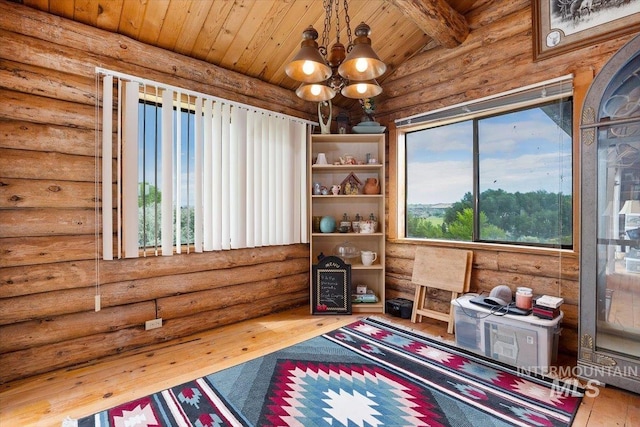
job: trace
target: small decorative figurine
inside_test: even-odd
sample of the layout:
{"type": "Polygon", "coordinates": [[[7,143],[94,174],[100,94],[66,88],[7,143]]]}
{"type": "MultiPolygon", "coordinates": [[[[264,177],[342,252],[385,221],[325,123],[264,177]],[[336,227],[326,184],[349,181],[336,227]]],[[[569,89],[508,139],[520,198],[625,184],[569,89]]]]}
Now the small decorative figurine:
{"type": "Polygon", "coordinates": [[[330,125],[332,117],[332,104],[331,99],[327,101],[323,101],[318,103],[318,115],[321,132],[323,134],[330,134],[330,125]],[[323,110],[328,107],[328,112],[323,110]]]}
{"type": "Polygon", "coordinates": [[[356,195],[360,193],[360,188],[363,184],[357,176],[352,172],[342,181],[341,185],[344,190],[343,191],[345,195],[356,195]]]}

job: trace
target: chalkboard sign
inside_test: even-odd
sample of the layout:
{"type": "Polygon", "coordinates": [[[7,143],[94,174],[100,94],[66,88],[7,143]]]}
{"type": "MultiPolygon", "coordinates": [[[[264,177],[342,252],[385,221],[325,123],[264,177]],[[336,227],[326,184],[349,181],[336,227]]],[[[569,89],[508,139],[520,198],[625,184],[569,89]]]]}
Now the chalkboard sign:
{"type": "Polygon", "coordinates": [[[331,256],[327,256],[318,261],[318,265],[313,265],[312,270],[313,274],[312,289],[312,314],[351,314],[351,265],[343,262],[339,257],[331,256]]]}

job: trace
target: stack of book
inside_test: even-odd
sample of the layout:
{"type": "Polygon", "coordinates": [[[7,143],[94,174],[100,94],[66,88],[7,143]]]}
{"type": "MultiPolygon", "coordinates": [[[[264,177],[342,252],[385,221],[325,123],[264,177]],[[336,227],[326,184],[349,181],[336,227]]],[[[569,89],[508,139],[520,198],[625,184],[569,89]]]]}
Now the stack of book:
{"type": "Polygon", "coordinates": [[[372,290],[368,290],[367,293],[358,293],[352,294],[352,303],[377,303],[378,301],[378,297],[374,294],[372,290]]]}
{"type": "Polygon", "coordinates": [[[550,320],[554,319],[560,315],[560,307],[564,301],[562,297],[556,297],[544,295],[534,300],[533,309],[533,315],[539,318],[544,319],[550,320]]]}

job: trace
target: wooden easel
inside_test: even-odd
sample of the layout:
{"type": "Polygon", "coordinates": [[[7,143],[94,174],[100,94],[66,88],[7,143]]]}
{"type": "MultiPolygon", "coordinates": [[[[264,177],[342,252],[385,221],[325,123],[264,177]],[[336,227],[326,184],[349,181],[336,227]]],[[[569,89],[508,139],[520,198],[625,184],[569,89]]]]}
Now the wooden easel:
{"type": "Polygon", "coordinates": [[[432,288],[450,291],[452,302],[461,293],[468,292],[471,275],[473,252],[468,250],[422,247],[417,247],[415,254],[412,281],[416,286],[414,302],[411,320],[413,323],[422,321],[422,316],[428,317],[448,322],[448,333],[453,333],[454,325],[453,311],[449,305],[449,312],[445,313],[425,308],[425,301],[427,297],[427,288],[432,288]]]}

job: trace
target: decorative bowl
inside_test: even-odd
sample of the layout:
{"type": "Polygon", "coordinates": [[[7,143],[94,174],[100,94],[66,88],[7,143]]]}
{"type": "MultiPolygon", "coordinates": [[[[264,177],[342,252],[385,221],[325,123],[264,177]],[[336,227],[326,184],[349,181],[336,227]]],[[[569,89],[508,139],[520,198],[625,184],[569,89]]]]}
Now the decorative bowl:
{"type": "Polygon", "coordinates": [[[360,134],[377,134],[384,133],[387,127],[383,126],[378,126],[364,125],[360,124],[352,127],[353,132],[360,134]]]}
{"type": "Polygon", "coordinates": [[[334,250],[334,254],[342,259],[346,262],[349,262],[354,259],[360,257],[360,250],[350,242],[346,241],[342,243],[335,246],[334,250]]]}

